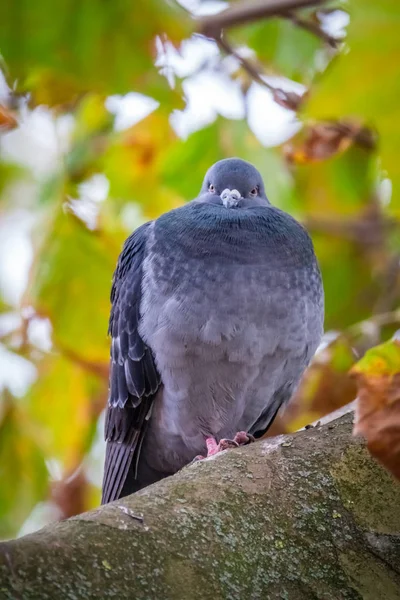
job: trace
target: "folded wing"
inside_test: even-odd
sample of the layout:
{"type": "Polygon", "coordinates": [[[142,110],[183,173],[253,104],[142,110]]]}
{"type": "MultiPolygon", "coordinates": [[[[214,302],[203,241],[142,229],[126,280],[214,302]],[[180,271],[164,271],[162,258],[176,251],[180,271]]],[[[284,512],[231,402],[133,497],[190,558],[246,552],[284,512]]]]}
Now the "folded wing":
{"type": "Polygon", "coordinates": [[[119,498],[128,474],[137,464],[141,446],[151,414],[152,405],[156,393],[161,384],[161,379],[156,367],[151,349],[145,345],[139,333],[141,292],[143,261],[145,257],[145,247],[150,223],[146,223],[135,231],[126,241],[114,274],[111,295],[112,306],[109,325],[109,333],[112,337],[110,369],[110,388],[105,427],[105,437],[107,442],[102,494],[102,504],[107,503],[119,498]]]}

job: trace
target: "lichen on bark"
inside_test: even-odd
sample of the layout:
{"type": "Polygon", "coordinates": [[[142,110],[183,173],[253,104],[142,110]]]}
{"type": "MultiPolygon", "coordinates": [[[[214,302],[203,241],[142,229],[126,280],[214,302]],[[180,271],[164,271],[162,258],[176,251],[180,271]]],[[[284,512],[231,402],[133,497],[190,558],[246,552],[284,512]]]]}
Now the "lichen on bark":
{"type": "Polygon", "coordinates": [[[336,421],[292,435],[261,441],[185,468],[179,473],[125,499],[61,523],[52,525],[34,534],[2,545],[0,563],[0,597],[28,599],[158,599],[185,600],[192,597],[209,600],[247,598],[269,600],[360,600],[400,600],[400,486],[369,455],[361,438],[353,438],[351,414],[336,421]],[[143,515],[143,521],[136,519],[134,515],[143,515]]]}

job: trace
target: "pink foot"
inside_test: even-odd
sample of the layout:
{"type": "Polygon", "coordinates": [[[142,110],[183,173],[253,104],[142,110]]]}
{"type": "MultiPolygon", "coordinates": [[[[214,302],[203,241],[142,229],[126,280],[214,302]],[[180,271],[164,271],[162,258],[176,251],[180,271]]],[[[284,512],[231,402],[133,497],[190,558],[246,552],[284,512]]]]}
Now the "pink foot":
{"type": "Polygon", "coordinates": [[[221,439],[219,443],[212,437],[206,438],[207,456],[212,456],[216,454],[221,451],[232,448],[235,448],[242,445],[246,445],[256,440],[252,435],[244,431],[241,431],[236,433],[233,439],[221,439]]]}
{"type": "Polygon", "coordinates": [[[191,464],[205,459],[206,457],[202,455],[196,455],[194,458],[189,464],[191,464]]]}
{"type": "Polygon", "coordinates": [[[236,441],[232,440],[225,439],[221,439],[219,443],[216,442],[215,438],[210,437],[206,439],[207,453],[207,457],[212,456],[226,449],[238,447],[238,443],[236,441]]]}
{"type": "Polygon", "coordinates": [[[212,456],[224,450],[235,448],[244,445],[248,444],[255,441],[255,437],[245,431],[241,431],[236,433],[233,439],[222,438],[218,444],[214,437],[206,437],[207,456],[198,455],[194,458],[192,462],[196,462],[212,456]]]}
{"type": "Polygon", "coordinates": [[[255,441],[255,440],[254,436],[244,431],[240,431],[239,433],[238,431],[234,437],[234,440],[239,446],[244,445],[246,445],[255,441]]]}
{"type": "Polygon", "coordinates": [[[221,439],[219,443],[212,437],[206,438],[207,454],[206,456],[201,455],[197,455],[192,461],[192,463],[203,460],[212,456],[220,452],[229,448],[235,448],[239,446],[239,444],[233,440],[221,439]]]}

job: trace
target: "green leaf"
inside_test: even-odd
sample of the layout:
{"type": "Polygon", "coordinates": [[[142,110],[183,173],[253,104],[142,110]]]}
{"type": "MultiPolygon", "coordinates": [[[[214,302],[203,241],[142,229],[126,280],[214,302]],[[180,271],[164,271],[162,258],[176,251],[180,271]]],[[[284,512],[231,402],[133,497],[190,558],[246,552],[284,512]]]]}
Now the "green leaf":
{"type": "Polygon", "coordinates": [[[19,80],[21,88],[33,91],[37,103],[54,104],[65,103],[84,91],[97,91],[103,94],[112,93],[124,93],[136,89],[165,101],[169,94],[169,88],[165,78],[158,74],[153,64],[155,56],[155,36],[166,36],[175,44],[190,34],[191,24],[178,4],[161,0],[114,0],[108,3],[101,0],[87,0],[77,4],[75,0],[62,0],[55,5],[49,0],[37,0],[34,4],[29,0],[14,0],[3,4],[0,25],[0,51],[8,67],[10,81],[19,80]]]}
{"type": "Polygon", "coordinates": [[[39,366],[40,376],[24,400],[29,415],[36,430],[36,437],[40,442],[41,448],[46,458],[51,459],[55,458],[61,461],[65,472],[68,473],[81,463],[83,457],[90,447],[93,437],[99,409],[98,405],[99,397],[104,397],[104,406],[107,389],[107,381],[91,374],[85,367],[85,363],[80,364],[56,355],[48,355],[39,366]]]}
{"type": "MultiPolygon", "coordinates": [[[[374,194],[377,167],[375,154],[353,143],[345,152],[335,155],[331,159],[296,166],[293,171],[296,184],[296,191],[301,199],[301,211],[299,215],[309,226],[322,272],[326,299],[325,312],[325,329],[340,329],[369,316],[382,291],[381,272],[372,255],[362,251],[359,244],[349,236],[347,223],[353,223],[365,217],[374,194]]],[[[382,266],[387,256],[382,254],[381,259],[382,266]]]]}
{"type": "Polygon", "coordinates": [[[208,168],[215,162],[223,157],[224,153],[222,147],[221,124],[222,120],[217,120],[214,124],[191,134],[185,141],[179,140],[174,144],[163,154],[161,168],[161,174],[163,182],[169,187],[177,191],[183,200],[190,200],[194,198],[198,195],[205,174],[208,168]]]}
{"type": "Polygon", "coordinates": [[[400,373],[400,340],[390,340],[367,351],[363,358],[353,367],[352,372],[355,374],[362,374],[368,377],[389,377],[400,373]]]}
{"type": "Polygon", "coordinates": [[[302,199],[303,208],[309,217],[329,219],[343,217],[358,216],[368,206],[375,191],[377,168],[377,162],[376,155],[370,151],[353,143],[346,151],[335,155],[331,158],[317,162],[313,162],[295,167],[294,172],[298,192],[302,199]]]}
{"type": "Polygon", "coordinates": [[[25,174],[25,170],[20,166],[5,162],[0,160],[0,202],[6,206],[9,202],[8,195],[3,192],[7,191],[8,186],[19,179],[23,179],[25,174]]]}
{"type": "Polygon", "coordinates": [[[233,33],[233,39],[238,43],[244,43],[256,51],[258,58],[263,61],[267,70],[275,74],[282,75],[305,84],[310,82],[316,68],[315,61],[316,52],[322,48],[323,44],[319,38],[307,31],[296,26],[289,19],[275,18],[273,19],[265,19],[245,27],[236,28],[233,33]]]}
{"type": "Polygon", "coordinates": [[[36,258],[36,267],[32,276],[33,283],[27,295],[26,301],[34,306],[37,312],[50,318],[53,328],[53,338],[56,346],[63,351],[77,356],[96,365],[107,365],[109,357],[109,342],[107,336],[107,328],[110,306],[109,298],[112,275],[122,243],[122,239],[114,239],[104,231],[90,232],[80,220],[70,213],[57,208],[54,220],[49,224],[47,233],[36,258]]]}
{"type": "Polygon", "coordinates": [[[48,476],[43,454],[32,436],[32,426],[26,416],[8,396],[0,405],[1,410],[0,427],[0,538],[14,536],[36,503],[44,498],[46,493],[48,476]]]}
{"type": "Polygon", "coordinates": [[[342,329],[360,320],[367,319],[381,296],[383,282],[378,269],[373,269],[374,265],[373,257],[362,251],[357,243],[347,239],[334,232],[313,233],[313,241],[321,269],[325,293],[325,329],[342,329]]]}
{"type": "Polygon", "coordinates": [[[170,125],[168,110],[158,109],[130,129],[114,137],[101,160],[101,168],[110,181],[110,196],[118,200],[129,200],[139,204],[149,218],[157,217],[160,213],[178,206],[181,202],[176,190],[168,188],[161,176],[160,167],[165,155],[172,151],[177,138],[170,125]]]}
{"type": "Polygon", "coordinates": [[[398,66],[400,62],[400,46],[399,42],[400,14],[398,0],[383,0],[379,2],[372,0],[353,0],[349,3],[350,21],[347,40],[349,51],[343,51],[328,68],[327,72],[322,75],[321,80],[312,93],[306,109],[306,116],[322,119],[342,119],[346,117],[353,117],[377,129],[380,136],[379,149],[383,169],[388,170],[388,177],[393,181],[393,200],[389,208],[393,213],[400,214],[400,164],[398,158],[400,154],[400,105],[398,101],[400,94],[400,79],[398,75],[398,66]]]}

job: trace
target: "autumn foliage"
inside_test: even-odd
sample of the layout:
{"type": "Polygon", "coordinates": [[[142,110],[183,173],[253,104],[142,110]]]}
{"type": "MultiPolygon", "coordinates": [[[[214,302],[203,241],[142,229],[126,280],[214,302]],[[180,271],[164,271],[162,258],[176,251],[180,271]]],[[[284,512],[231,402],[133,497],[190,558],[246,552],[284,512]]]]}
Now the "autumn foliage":
{"type": "Polygon", "coordinates": [[[400,360],[400,342],[395,340],[372,349],[368,351],[358,364],[353,367],[351,372],[357,381],[358,387],[358,396],[357,417],[355,427],[355,432],[363,435],[366,439],[369,450],[379,461],[400,480],[400,372],[399,368],[400,360]]]}
{"type": "Polygon", "coordinates": [[[393,338],[400,324],[400,57],[398,0],[358,0],[302,3],[288,11],[271,10],[280,2],[260,2],[256,17],[247,18],[253,2],[232,2],[223,14],[198,17],[173,0],[146,0],[79,3],[69,0],[56,5],[48,0],[13,0],[2,5],[0,23],[0,65],[8,86],[0,84],[0,237],[23,226],[30,259],[20,294],[10,294],[11,270],[1,277],[1,264],[18,252],[14,232],[0,248],[0,371],[4,354],[33,375],[21,389],[5,378],[0,403],[0,535],[7,537],[51,519],[65,517],[98,504],[102,462],[102,413],[107,399],[109,347],[107,332],[111,276],[124,239],[138,225],[197,196],[205,170],[218,159],[236,155],[253,163],[262,172],[269,200],[304,223],[311,233],[323,275],[326,298],[326,339],[285,414],[280,414],[273,433],[294,431],[359,397],[356,432],[365,435],[371,452],[395,475],[400,476],[400,345],[393,338]],[[145,96],[147,111],[123,123],[118,105],[138,99],[131,92],[145,96]],[[286,131],[277,139],[269,137],[278,110],[286,131]],[[212,94],[217,84],[228,90],[222,103],[212,94]],[[34,333],[45,327],[49,342],[34,333]],[[207,101],[213,105],[208,114],[201,112],[207,101]]]}

